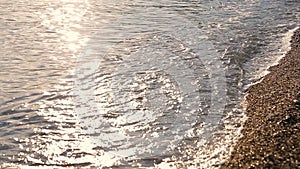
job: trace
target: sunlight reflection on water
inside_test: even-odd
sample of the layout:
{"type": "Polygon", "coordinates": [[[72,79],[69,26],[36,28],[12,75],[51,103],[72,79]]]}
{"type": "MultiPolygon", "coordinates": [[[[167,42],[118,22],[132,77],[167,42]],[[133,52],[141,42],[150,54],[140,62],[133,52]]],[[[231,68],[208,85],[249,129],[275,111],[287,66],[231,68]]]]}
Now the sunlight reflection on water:
{"type": "Polygon", "coordinates": [[[212,1],[198,2],[162,1],[158,2],[146,1],[89,1],[63,0],[55,2],[51,1],[20,1],[0,2],[0,8],[4,10],[0,15],[0,66],[0,131],[0,162],[5,166],[24,168],[86,168],[110,166],[117,167],[157,167],[165,168],[171,165],[181,168],[188,166],[198,168],[215,168],[226,159],[235,141],[240,135],[241,123],[245,120],[239,106],[243,96],[242,86],[251,83],[257,68],[265,66],[267,60],[275,59],[266,57],[271,51],[277,55],[280,44],[276,42],[282,35],[284,27],[292,27],[299,14],[294,12],[295,4],[287,2],[275,2],[267,5],[262,1],[252,1],[244,4],[239,1],[227,2],[212,1]]]}

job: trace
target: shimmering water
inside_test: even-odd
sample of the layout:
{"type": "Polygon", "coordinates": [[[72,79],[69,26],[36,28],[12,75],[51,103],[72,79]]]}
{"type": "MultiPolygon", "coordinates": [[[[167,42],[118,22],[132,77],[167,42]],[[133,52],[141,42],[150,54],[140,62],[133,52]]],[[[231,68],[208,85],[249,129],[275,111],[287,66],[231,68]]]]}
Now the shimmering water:
{"type": "Polygon", "coordinates": [[[259,75],[284,52],[281,41],[287,31],[298,26],[300,5],[297,0],[271,2],[262,0],[234,1],[181,1],[177,0],[145,1],[140,0],[126,1],[79,1],[73,0],[45,1],[8,1],[0,0],[0,135],[0,167],[7,168],[99,168],[104,167],[127,168],[142,168],[146,167],[171,168],[218,168],[228,156],[240,134],[242,123],[245,119],[242,103],[246,86],[260,79],[259,75]]]}

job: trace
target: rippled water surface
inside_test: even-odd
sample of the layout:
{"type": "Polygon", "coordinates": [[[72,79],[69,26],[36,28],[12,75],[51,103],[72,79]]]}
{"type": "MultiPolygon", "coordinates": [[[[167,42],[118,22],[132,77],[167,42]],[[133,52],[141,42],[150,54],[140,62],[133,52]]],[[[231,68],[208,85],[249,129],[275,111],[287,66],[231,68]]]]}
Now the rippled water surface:
{"type": "Polygon", "coordinates": [[[68,0],[52,1],[44,0],[32,1],[28,0],[10,1],[0,0],[0,153],[0,166],[6,168],[100,168],[104,167],[121,168],[142,168],[146,167],[169,168],[217,168],[226,160],[234,144],[239,137],[242,124],[245,119],[242,103],[245,88],[250,84],[259,80],[260,74],[286,50],[282,41],[287,31],[298,26],[300,4],[297,0],[268,2],[264,0],[232,1],[191,1],[169,0],[154,1],[130,0],[118,1],[68,0]]]}

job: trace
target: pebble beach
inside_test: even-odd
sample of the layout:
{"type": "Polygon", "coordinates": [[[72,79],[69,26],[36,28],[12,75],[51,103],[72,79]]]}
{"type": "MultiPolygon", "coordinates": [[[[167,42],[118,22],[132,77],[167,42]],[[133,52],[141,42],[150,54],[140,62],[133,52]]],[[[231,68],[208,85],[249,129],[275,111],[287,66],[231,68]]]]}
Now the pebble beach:
{"type": "Polygon", "coordinates": [[[242,132],[243,136],[236,145],[230,159],[220,168],[300,168],[300,110],[299,106],[300,92],[300,29],[297,29],[291,39],[291,48],[279,62],[279,64],[269,68],[270,73],[265,76],[260,83],[253,85],[247,89],[247,94],[246,98],[247,106],[246,113],[248,118],[244,125],[244,128],[242,132]]]}

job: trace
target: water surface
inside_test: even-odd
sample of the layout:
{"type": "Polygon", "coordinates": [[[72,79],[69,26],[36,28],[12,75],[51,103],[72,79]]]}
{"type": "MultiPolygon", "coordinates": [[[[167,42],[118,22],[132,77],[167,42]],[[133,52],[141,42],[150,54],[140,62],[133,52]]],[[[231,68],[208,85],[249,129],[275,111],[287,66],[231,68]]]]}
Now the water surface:
{"type": "Polygon", "coordinates": [[[299,19],[299,1],[275,1],[271,3],[263,0],[239,1],[149,1],[72,1],[12,1],[8,2],[1,0],[0,5],[0,87],[0,161],[3,167],[9,166],[23,168],[64,168],[69,167],[80,168],[119,167],[123,168],[162,167],[175,167],[216,168],[226,160],[235,142],[240,136],[241,125],[245,118],[241,104],[246,86],[259,80],[259,75],[284,52],[281,41],[287,31],[297,26],[299,19]]]}

